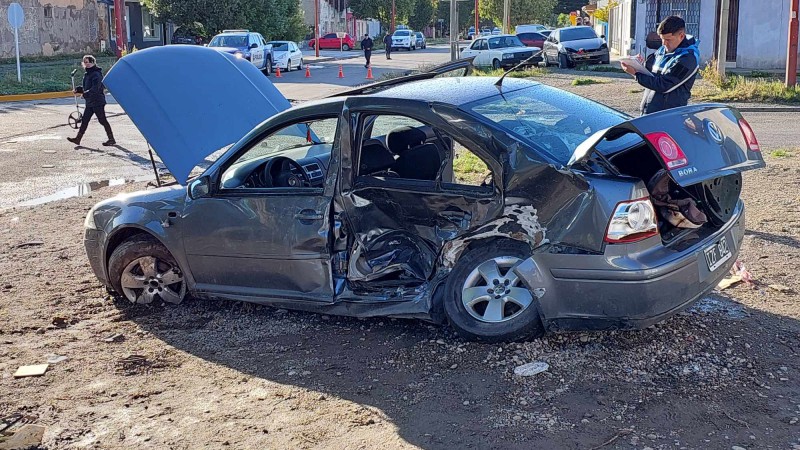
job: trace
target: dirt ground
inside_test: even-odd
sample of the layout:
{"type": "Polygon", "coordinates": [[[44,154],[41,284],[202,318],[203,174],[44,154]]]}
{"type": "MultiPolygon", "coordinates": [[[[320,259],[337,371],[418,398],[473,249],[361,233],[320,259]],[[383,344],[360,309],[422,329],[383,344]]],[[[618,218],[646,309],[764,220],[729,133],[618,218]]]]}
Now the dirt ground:
{"type": "Polygon", "coordinates": [[[26,421],[47,426],[42,448],[411,448],[592,448],[713,449],[749,448],[800,449],[800,307],[797,302],[800,281],[795,264],[800,258],[800,152],[774,158],[766,147],[767,169],[746,173],[743,197],[747,204],[747,232],[740,257],[757,282],[753,288],[742,284],[712,295],[687,312],[643,331],[559,334],[528,343],[497,345],[466,343],[447,328],[410,320],[338,318],[239,303],[189,300],[179,306],[127,307],[110,299],[91,273],[82,245],[82,220],[92,204],[115,193],[144,188],[143,184],[103,188],[88,198],[75,198],[31,208],[0,211],[0,417],[22,412],[26,421]],[[13,379],[17,366],[43,363],[54,354],[68,357],[40,377],[13,379]],[[549,363],[549,370],[526,379],[512,374],[515,367],[535,360],[549,363]]]}

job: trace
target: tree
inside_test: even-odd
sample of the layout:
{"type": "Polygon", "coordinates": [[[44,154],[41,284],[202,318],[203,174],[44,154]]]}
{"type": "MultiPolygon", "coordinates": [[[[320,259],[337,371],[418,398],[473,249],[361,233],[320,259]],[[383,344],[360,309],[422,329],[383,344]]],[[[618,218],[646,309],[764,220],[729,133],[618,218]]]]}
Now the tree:
{"type": "Polygon", "coordinates": [[[560,27],[567,27],[572,25],[570,18],[570,15],[566,13],[561,13],[558,15],[557,22],[557,26],[560,27]]]}
{"type": "MultiPolygon", "coordinates": [[[[557,0],[511,0],[510,16],[511,26],[515,26],[519,24],[538,23],[549,21],[552,16],[557,0]]],[[[479,4],[481,16],[492,19],[496,23],[503,23],[503,14],[504,0],[480,0],[479,4]]],[[[508,32],[511,30],[504,30],[508,32]]]]}
{"type": "MultiPolygon", "coordinates": [[[[474,25],[474,2],[466,2],[462,1],[457,3],[458,19],[459,27],[463,30],[467,30],[469,27],[474,25]]],[[[442,19],[445,29],[449,30],[450,24],[450,1],[439,0],[436,14],[436,19],[442,19]]],[[[455,33],[459,33],[458,29],[455,33]]]]}
{"type": "Polygon", "coordinates": [[[428,26],[432,23],[436,10],[432,1],[433,0],[416,0],[414,5],[413,12],[408,19],[408,25],[414,30],[421,30],[428,26]]]}
{"type": "Polygon", "coordinates": [[[200,23],[204,25],[209,34],[213,35],[226,28],[247,28],[261,33],[268,40],[275,39],[298,40],[302,38],[306,31],[298,2],[294,0],[143,0],[144,5],[161,21],[171,21],[178,25],[200,23]]]}
{"type": "Polygon", "coordinates": [[[568,15],[570,12],[580,10],[584,6],[591,2],[587,0],[557,0],[554,12],[558,14],[565,13],[568,15]]]}
{"type": "MultiPolygon", "coordinates": [[[[377,19],[385,24],[391,24],[391,0],[350,0],[349,7],[353,12],[356,17],[364,19],[371,18],[377,19]]],[[[413,11],[415,0],[395,0],[396,15],[395,20],[397,24],[405,23],[413,11]]]]}
{"type": "Polygon", "coordinates": [[[599,21],[608,22],[611,9],[612,9],[619,5],[617,1],[611,0],[605,7],[597,9],[594,14],[594,18],[599,21]]]}

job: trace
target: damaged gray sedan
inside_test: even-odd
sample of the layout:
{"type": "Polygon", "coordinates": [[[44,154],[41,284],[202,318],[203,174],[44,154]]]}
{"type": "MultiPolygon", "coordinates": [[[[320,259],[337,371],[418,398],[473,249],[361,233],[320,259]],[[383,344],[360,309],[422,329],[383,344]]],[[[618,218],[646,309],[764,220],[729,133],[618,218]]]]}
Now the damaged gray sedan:
{"type": "Polygon", "coordinates": [[[519,340],[539,336],[548,331],[646,327],[682,310],[712,290],[735,262],[745,231],[741,172],[765,166],[751,127],[736,110],[719,104],[690,106],[634,119],[607,107],[554,88],[527,80],[444,76],[448,70],[464,70],[464,63],[382,83],[281,111],[254,128],[185,187],[177,185],[115,197],[95,205],[86,219],[85,244],[94,273],[104,284],[134,303],[179,302],[186,296],[233,299],[340,315],[410,317],[450,323],[464,337],[488,341],[519,340]]]}

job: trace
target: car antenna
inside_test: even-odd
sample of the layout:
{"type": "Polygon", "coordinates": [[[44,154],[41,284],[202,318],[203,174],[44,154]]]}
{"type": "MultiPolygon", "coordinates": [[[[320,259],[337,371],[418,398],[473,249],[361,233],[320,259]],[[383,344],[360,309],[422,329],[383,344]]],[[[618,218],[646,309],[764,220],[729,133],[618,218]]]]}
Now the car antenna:
{"type": "Polygon", "coordinates": [[[531,60],[539,56],[544,52],[541,50],[530,57],[522,61],[515,66],[511,68],[504,72],[504,73],[495,84],[498,88],[502,87],[503,81],[507,74],[516,70],[531,60]]]}

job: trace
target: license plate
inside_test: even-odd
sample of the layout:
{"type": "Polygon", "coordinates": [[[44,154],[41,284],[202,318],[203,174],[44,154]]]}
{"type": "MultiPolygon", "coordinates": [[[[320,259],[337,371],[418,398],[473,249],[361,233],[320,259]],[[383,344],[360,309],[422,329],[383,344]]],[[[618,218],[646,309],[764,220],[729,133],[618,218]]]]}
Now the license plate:
{"type": "Polygon", "coordinates": [[[723,237],[716,243],[708,247],[704,251],[706,260],[709,270],[713,272],[731,258],[732,254],[725,237],[723,237]]]}

